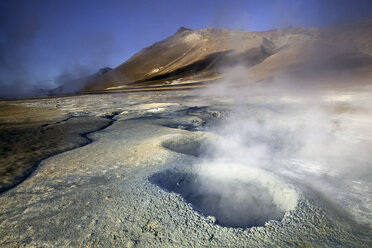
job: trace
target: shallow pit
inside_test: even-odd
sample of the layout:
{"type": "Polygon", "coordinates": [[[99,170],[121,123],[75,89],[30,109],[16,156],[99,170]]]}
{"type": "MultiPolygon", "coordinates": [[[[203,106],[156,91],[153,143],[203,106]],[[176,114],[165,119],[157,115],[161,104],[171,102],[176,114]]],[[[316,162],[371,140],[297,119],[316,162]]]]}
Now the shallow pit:
{"type": "Polygon", "coordinates": [[[159,186],[166,191],[178,193],[185,199],[185,201],[192,204],[193,209],[205,216],[213,216],[216,220],[216,224],[226,227],[243,228],[249,228],[255,226],[263,226],[266,222],[271,220],[280,221],[284,216],[285,212],[295,208],[297,201],[297,194],[294,190],[271,174],[259,169],[248,168],[240,166],[230,165],[223,166],[203,165],[200,167],[194,167],[190,169],[169,169],[155,174],[149,178],[150,182],[159,186]]]}
{"type": "Polygon", "coordinates": [[[177,135],[162,142],[162,146],[167,149],[175,152],[193,156],[198,157],[202,155],[206,155],[207,148],[205,136],[201,136],[178,135],[177,135]]]}

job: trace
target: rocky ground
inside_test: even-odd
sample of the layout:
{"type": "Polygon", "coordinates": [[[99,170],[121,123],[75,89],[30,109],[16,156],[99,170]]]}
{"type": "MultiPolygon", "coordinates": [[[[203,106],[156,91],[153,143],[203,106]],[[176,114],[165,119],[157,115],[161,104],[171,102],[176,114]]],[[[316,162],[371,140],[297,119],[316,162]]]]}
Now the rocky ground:
{"type": "MultiPolygon", "coordinates": [[[[313,142],[329,142],[326,147],[335,146],[344,148],[345,144],[354,144],[338,151],[354,150],[350,156],[342,157],[346,161],[343,167],[322,166],[306,152],[321,152],[313,147],[311,142],[295,156],[288,156],[302,144],[294,135],[312,125],[300,122],[307,102],[289,98],[272,99],[251,98],[238,108],[233,107],[231,99],[203,97],[183,91],[90,95],[7,101],[0,102],[1,142],[0,246],[5,247],[266,247],[371,247],[371,196],[370,135],[370,107],[359,108],[357,102],[369,97],[363,93],[352,95],[332,92],[323,99],[321,107],[329,117],[312,135],[323,129],[331,130],[325,137],[336,134],[332,139],[321,137],[313,142]],[[349,163],[359,167],[359,173],[349,173],[349,163]],[[227,125],[238,116],[242,121],[227,125]],[[296,142],[287,143],[288,137],[293,137],[296,142]],[[264,154],[254,159],[250,154],[264,154]]],[[[323,158],[329,163],[341,162],[330,147],[323,158]]]]}

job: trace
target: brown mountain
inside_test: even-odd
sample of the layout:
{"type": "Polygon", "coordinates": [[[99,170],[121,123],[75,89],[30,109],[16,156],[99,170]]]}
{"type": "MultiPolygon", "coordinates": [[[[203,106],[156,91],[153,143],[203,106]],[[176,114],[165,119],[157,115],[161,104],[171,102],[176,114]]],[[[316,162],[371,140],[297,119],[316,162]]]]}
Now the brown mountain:
{"type": "Polygon", "coordinates": [[[143,49],[119,66],[96,77],[84,88],[84,92],[111,91],[129,91],[139,89],[143,90],[158,88],[199,87],[202,82],[211,82],[224,76],[223,71],[227,68],[240,65],[247,69],[247,78],[252,82],[271,79],[279,75],[283,77],[289,76],[294,80],[328,83],[335,81],[348,83],[353,82],[364,83],[369,81],[372,76],[372,21],[359,22],[321,28],[304,28],[292,27],[262,32],[252,32],[222,29],[211,29],[192,30],[182,27],[172,36],[143,49]]]}

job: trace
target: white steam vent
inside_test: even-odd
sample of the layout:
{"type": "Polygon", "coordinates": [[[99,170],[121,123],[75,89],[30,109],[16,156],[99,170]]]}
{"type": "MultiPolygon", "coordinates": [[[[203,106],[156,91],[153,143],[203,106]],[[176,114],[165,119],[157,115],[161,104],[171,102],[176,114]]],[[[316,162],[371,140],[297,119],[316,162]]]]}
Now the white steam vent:
{"type": "Polygon", "coordinates": [[[284,216],[285,212],[292,210],[296,207],[298,199],[298,195],[293,188],[272,174],[261,169],[248,167],[243,165],[235,164],[227,164],[210,163],[202,164],[191,171],[168,170],[154,175],[150,178],[151,182],[169,191],[179,193],[187,202],[191,203],[194,209],[206,216],[213,216],[216,220],[216,224],[223,226],[247,228],[255,226],[262,226],[268,221],[273,220],[280,221],[284,216]]]}

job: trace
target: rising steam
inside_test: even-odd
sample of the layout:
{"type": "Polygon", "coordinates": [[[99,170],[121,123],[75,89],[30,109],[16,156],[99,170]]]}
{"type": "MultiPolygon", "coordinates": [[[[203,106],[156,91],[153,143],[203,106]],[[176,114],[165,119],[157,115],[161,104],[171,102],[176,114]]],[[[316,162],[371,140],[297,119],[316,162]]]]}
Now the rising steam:
{"type": "MultiPolygon", "coordinates": [[[[279,76],[266,82],[252,83],[248,80],[250,71],[243,67],[224,69],[224,78],[217,85],[200,91],[200,95],[231,102],[231,115],[212,131],[219,135],[208,152],[211,156],[201,162],[199,177],[204,179],[203,188],[219,193],[228,201],[233,202],[237,192],[245,192],[251,190],[242,184],[236,184],[233,191],[224,184],[208,183],[218,178],[233,179],[239,181],[253,177],[268,180],[266,172],[272,173],[285,181],[301,182],[323,193],[330,199],[351,212],[358,222],[370,224],[372,204],[370,191],[371,183],[369,179],[372,173],[372,146],[370,137],[372,133],[370,113],[370,89],[365,87],[351,91],[338,88],[336,84],[325,89],[320,82],[303,86],[295,80],[299,77],[279,76]]],[[[283,196],[290,197],[285,192],[287,183],[274,183],[272,187],[279,191],[280,199],[293,206],[297,200],[294,193],[290,200],[283,196]]],[[[281,202],[276,202],[275,206],[280,206],[281,202]]],[[[282,207],[282,209],[289,209],[292,207],[282,207]]]]}

